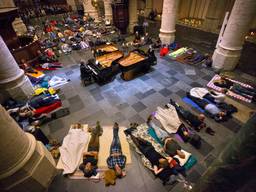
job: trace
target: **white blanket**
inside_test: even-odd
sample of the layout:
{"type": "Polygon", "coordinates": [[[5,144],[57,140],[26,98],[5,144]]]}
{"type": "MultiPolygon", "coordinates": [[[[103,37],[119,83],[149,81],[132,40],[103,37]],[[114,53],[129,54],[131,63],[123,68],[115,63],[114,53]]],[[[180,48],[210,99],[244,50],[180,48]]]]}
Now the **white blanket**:
{"type": "Polygon", "coordinates": [[[64,78],[56,76],[54,76],[49,80],[48,84],[49,82],[49,86],[57,90],[58,89],[62,86],[66,84],[67,82],[68,84],[68,80],[64,78]]]}
{"type": "Polygon", "coordinates": [[[179,118],[176,110],[174,106],[170,105],[169,108],[164,109],[160,107],[157,107],[157,111],[156,112],[155,118],[160,121],[162,125],[168,133],[173,134],[171,133],[176,133],[180,125],[182,124],[179,118]]]}
{"type": "Polygon", "coordinates": [[[89,135],[82,129],[70,129],[67,135],[64,139],[63,142],[62,146],[59,148],[61,156],[60,157],[60,161],[62,161],[64,172],[63,170],[63,174],[68,174],[72,173],[76,170],[79,165],[82,156],[83,150],[84,152],[86,145],[87,147],[88,139],[89,135]]]}

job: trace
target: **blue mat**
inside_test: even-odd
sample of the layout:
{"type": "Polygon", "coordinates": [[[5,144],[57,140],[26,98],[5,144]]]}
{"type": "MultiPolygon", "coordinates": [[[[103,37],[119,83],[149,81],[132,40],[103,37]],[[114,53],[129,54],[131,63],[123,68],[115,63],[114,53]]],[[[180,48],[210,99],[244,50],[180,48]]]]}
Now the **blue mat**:
{"type": "Polygon", "coordinates": [[[189,98],[188,97],[184,97],[182,100],[186,103],[190,105],[194,108],[201,112],[201,113],[205,113],[205,111],[201,108],[193,101],[189,98]]]}
{"type": "Polygon", "coordinates": [[[157,136],[154,129],[150,127],[148,129],[148,133],[155,141],[161,145],[163,145],[163,144],[157,136]]]}
{"type": "Polygon", "coordinates": [[[185,162],[184,168],[187,170],[191,169],[197,162],[197,159],[192,155],[191,155],[186,163],[185,162]]]}

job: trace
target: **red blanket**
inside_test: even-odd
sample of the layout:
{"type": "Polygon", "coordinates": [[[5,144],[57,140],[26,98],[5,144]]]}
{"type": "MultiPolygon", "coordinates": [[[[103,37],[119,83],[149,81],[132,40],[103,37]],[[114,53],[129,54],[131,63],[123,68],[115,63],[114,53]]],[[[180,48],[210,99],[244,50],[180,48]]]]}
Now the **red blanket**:
{"type": "Polygon", "coordinates": [[[34,111],[34,115],[35,117],[39,117],[41,115],[45,113],[49,113],[58,108],[62,106],[62,105],[61,101],[56,101],[56,102],[48,106],[41,107],[35,110],[34,111]]]}

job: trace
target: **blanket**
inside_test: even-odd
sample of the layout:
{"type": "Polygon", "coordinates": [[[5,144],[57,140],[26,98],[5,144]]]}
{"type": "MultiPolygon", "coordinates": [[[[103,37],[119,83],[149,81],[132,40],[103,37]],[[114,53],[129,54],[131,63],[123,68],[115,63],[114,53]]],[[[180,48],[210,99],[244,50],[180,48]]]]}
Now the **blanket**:
{"type": "MultiPolygon", "coordinates": [[[[224,89],[220,87],[214,85],[214,81],[217,80],[221,79],[221,76],[216,74],[209,82],[207,85],[207,87],[208,87],[219,92],[220,92],[224,89]]],[[[237,99],[240,100],[250,103],[252,102],[252,100],[235,93],[229,90],[227,90],[229,91],[225,94],[229,96],[237,99]]],[[[237,83],[241,85],[242,86],[246,87],[250,87],[253,88],[249,85],[232,79],[227,78],[231,81],[235,83],[237,83]]]]}
{"type": "Polygon", "coordinates": [[[51,87],[55,89],[59,89],[59,88],[69,82],[68,81],[67,79],[56,76],[53,76],[49,81],[48,83],[50,87],[51,87]]]}
{"type": "MultiPolygon", "coordinates": [[[[137,130],[133,131],[132,133],[135,137],[139,137],[142,138],[147,141],[151,143],[157,152],[161,154],[161,155],[165,157],[169,156],[167,154],[163,152],[162,147],[161,145],[156,142],[155,142],[154,138],[149,135],[148,136],[147,130],[148,132],[148,126],[146,124],[142,124],[137,127],[137,130]]],[[[152,165],[148,159],[143,155],[133,142],[130,137],[131,136],[127,136],[127,140],[128,142],[135,150],[141,157],[143,165],[149,169],[151,170],[152,166],[152,165]]]]}
{"type": "Polygon", "coordinates": [[[170,134],[175,133],[179,130],[178,129],[182,123],[179,118],[176,110],[174,106],[171,105],[169,108],[166,108],[164,109],[160,107],[157,107],[157,112],[156,110],[155,118],[160,121],[165,130],[170,134]]]}
{"type": "Polygon", "coordinates": [[[65,137],[63,141],[62,146],[59,148],[61,156],[60,155],[60,160],[63,167],[63,174],[70,174],[75,172],[81,161],[83,151],[84,151],[87,144],[89,140],[89,136],[87,132],[83,129],[75,129],[71,128],[68,133],[65,137]]]}

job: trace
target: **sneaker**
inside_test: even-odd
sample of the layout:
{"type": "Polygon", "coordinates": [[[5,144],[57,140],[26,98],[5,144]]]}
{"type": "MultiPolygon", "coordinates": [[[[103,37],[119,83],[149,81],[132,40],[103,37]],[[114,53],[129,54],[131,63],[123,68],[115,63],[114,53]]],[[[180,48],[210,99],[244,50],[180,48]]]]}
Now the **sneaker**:
{"type": "Polygon", "coordinates": [[[209,127],[206,128],[206,133],[207,133],[213,136],[215,133],[216,132],[209,127]]]}

